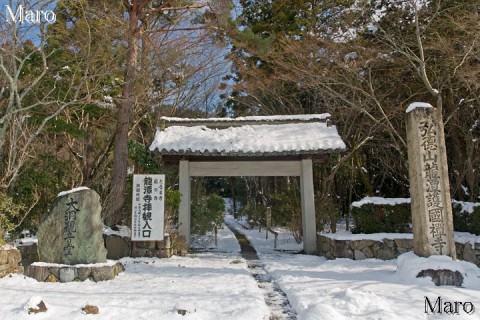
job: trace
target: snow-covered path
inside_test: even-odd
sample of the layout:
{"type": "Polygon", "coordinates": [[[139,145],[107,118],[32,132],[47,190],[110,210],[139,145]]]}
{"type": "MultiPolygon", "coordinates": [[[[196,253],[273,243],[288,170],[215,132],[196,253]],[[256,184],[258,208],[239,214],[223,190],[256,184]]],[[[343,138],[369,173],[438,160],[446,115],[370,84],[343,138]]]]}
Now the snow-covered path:
{"type": "Polygon", "coordinates": [[[255,250],[251,245],[248,239],[243,234],[238,231],[237,226],[232,223],[234,221],[227,221],[228,227],[235,235],[240,244],[242,257],[247,260],[248,269],[253,277],[257,282],[259,287],[263,293],[266,305],[270,308],[270,315],[269,320],[296,320],[296,315],[287,298],[285,293],[276,285],[272,278],[265,269],[263,263],[259,258],[255,250]]]}
{"type": "Polygon", "coordinates": [[[86,304],[98,306],[101,314],[94,316],[89,314],[88,318],[115,320],[160,319],[239,319],[265,320],[269,318],[270,312],[265,303],[262,292],[251,275],[244,259],[239,254],[240,248],[233,234],[226,228],[219,231],[219,247],[212,252],[190,255],[186,257],[173,257],[169,259],[144,258],[140,259],[121,259],[125,267],[125,271],[111,281],[101,282],[41,283],[20,274],[0,279],[0,320],[43,319],[66,319],[70,320],[85,319],[85,315],[81,313],[81,307],[86,304]],[[46,303],[48,310],[45,314],[29,315],[26,310],[32,297],[40,297],[46,303]]]}
{"type": "Polygon", "coordinates": [[[298,320],[345,319],[480,319],[480,274],[474,265],[466,269],[467,280],[464,288],[449,287],[437,287],[428,279],[405,278],[397,271],[397,260],[385,261],[374,259],[359,261],[340,259],[328,261],[322,257],[293,254],[288,250],[301,250],[302,246],[295,243],[290,235],[283,233],[279,235],[279,251],[273,249],[273,239],[265,240],[265,234],[254,230],[240,230],[255,248],[261,263],[261,269],[249,270],[247,261],[241,257],[239,244],[231,231],[226,228],[219,231],[219,246],[198,254],[168,259],[123,259],[126,270],[115,279],[107,282],[40,283],[32,279],[17,275],[0,279],[0,320],[45,319],[65,319],[72,320],[89,318],[115,320],[148,319],[184,319],[211,320],[215,319],[262,320],[275,319],[275,311],[279,307],[268,307],[265,301],[265,292],[272,292],[277,285],[286,295],[298,320]],[[459,315],[425,313],[425,296],[434,303],[439,296],[443,302],[471,302],[476,308],[470,315],[459,309],[459,315]],[[29,315],[25,309],[32,297],[39,297],[47,303],[48,311],[44,314],[29,315]],[[81,307],[86,304],[99,306],[100,314],[86,316],[81,313],[81,307]],[[260,288],[252,274],[267,280],[268,288],[260,288]]]}
{"type": "MultiPolygon", "coordinates": [[[[337,320],[358,319],[410,320],[421,319],[480,319],[480,270],[474,264],[466,263],[465,287],[459,288],[451,286],[436,287],[429,278],[405,277],[407,272],[397,272],[397,259],[386,261],[375,259],[356,261],[348,259],[327,260],[323,257],[287,253],[273,249],[273,239],[266,240],[264,231],[259,234],[258,230],[246,230],[238,228],[249,240],[256,250],[268,274],[287,296],[290,303],[295,310],[298,320],[308,320],[333,319],[337,320]],[[457,314],[438,314],[426,313],[426,296],[434,306],[439,296],[442,302],[442,311],[445,302],[471,302],[475,308],[474,313],[468,314],[461,308],[457,314]]],[[[302,250],[302,246],[294,243],[293,237],[283,233],[279,237],[279,248],[302,250]]],[[[236,224],[233,218],[227,216],[227,223],[236,224]]],[[[435,269],[435,265],[430,262],[426,265],[435,269]]],[[[411,260],[413,269],[415,260],[411,260]]]]}

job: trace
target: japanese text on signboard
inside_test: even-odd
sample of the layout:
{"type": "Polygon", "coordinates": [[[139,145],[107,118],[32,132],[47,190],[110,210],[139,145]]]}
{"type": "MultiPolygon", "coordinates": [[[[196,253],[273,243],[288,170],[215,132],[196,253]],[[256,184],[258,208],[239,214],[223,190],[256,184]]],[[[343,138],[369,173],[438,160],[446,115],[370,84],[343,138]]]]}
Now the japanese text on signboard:
{"type": "Polygon", "coordinates": [[[134,175],[133,184],[132,215],[132,240],[143,241],[158,241],[163,240],[164,216],[164,187],[165,175],[134,175]]]}

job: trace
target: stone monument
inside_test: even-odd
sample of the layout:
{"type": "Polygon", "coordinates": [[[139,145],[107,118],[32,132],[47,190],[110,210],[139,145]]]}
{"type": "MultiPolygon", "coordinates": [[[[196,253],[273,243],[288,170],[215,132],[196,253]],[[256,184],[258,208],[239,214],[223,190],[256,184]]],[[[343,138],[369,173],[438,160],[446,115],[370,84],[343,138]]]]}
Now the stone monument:
{"type": "Polygon", "coordinates": [[[38,232],[38,246],[39,260],[43,262],[72,265],[79,264],[93,264],[106,262],[107,251],[105,247],[102,234],[103,230],[101,216],[101,210],[100,197],[96,192],[85,187],[81,187],[67,192],[63,192],[58,195],[50,211],[43,216],[39,225],[38,232]]]}
{"type": "Polygon", "coordinates": [[[455,245],[453,237],[453,224],[451,203],[443,125],[435,108],[426,103],[412,103],[407,110],[407,136],[411,202],[413,231],[413,245],[415,254],[424,257],[432,255],[447,255],[456,260],[455,245]]]}

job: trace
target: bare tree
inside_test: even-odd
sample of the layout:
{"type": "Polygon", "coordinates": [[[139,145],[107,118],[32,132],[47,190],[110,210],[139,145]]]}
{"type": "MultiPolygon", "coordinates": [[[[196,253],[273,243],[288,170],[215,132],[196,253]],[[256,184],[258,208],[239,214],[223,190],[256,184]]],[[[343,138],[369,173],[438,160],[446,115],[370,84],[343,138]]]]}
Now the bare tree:
{"type": "MultiPolygon", "coordinates": [[[[404,121],[404,111],[409,103],[416,101],[432,102],[445,117],[447,142],[451,149],[449,153],[455,168],[452,175],[455,179],[454,189],[462,191],[461,181],[472,187],[477,180],[471,169],[478,153],[478,144],[476,124],[478,100],[478,82],[472,81],[479,74],[478,61],[479,44],[478,3],[466,0],[462,5],[443,1],[422,2],[409,0],[388,2],[389,10],[382,11],[366,2],[351,7],[335,4],[331,9],[333,23],[302,31],[297,37],[279,34],[269,44],[268,50],[250,49],[259,43],[268,42],[259,35],[251,44],[237,45],[250,53],[236,55],[235,68],[241,79],[235,88],[244,94],[235,95],[237,105],[252,113],[260,112],[264,114],[330,112],[350,150],[357,150],[348,161],[341,161],[342,166],[352,165],[367,194],[372,194],[387,184],[390,194],[406,195],[408,183],[406,161],[406,145],[404,121]],[[351,26],[342,25],[342,21],[351,21],[351,26]],[[468,105],[468,113],[462,111],[468,105]],[[349,36],[344,30],[350,30],[349,36]]],[[[477,194],[478,187],[468,189],[470,195],[477,194]]],[[[268,21],[259,27],[266,29],[268,21]]]]}
{"type": "MultiPolygon", "coordinates": [[[[80,94],[85,87],[87,76],[79,74],[66,78],[62,77],[57,68],[52,67],[55,50],[47,47],[46,23],[32,23],[11,21],[11,17],[1,16],[0,19],[12,22],[2,23],[0,31],[2,42],[0,46],[0,113],[0,167],[2,171],[0,181],[0,189],[5,190],[13,183],[26,163],[36,156],[34,144],[42,133],[49,122],[69,107],[81,101],[84,97],[80,94]]],[[[52,0],[32,2],[28,1],[10,1],[11,11],[15,13],[22,7],[34,6],[36,10],[46,10],[52,7],[52,0]]],[[[6,14],[11,15],[7,9],[6,14]]]]}

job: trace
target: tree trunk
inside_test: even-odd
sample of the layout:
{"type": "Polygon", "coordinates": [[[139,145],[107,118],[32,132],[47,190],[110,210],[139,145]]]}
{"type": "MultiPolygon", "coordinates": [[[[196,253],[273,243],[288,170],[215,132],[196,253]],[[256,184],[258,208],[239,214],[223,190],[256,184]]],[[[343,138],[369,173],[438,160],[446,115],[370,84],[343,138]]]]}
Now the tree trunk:
{"type": "Polygon", "coordinates": [[[114,139],[114,154],[112,168],[112,174],[110,184],[110,191],[107,203],[105,222],[108,226],[113,226],[121,222],[122,218],[122,212],[125,200],[125,190],[127,174],[128,156],[128,134],[134,103],[134,90],[137,74],[136,70],[137,66],[138,50],[139,40],[140,34],[138,12],[138,5],[135,0],[129,12],[129,30],[128,49],[125,78],[122,90],[122,96],[117,113],[117,126],[114,139]]]}
{"type": "Polygon", "coordinates": [[[82,167],[83,171],[82,175],[84,180],[83,183],[84,186],[91,187],[93,182],[92,180],[93,176],[93,172],[95,163],[95,149],[93,143],[93,135],[94,135],[92,123],[90,121],[90,115],[86,114],[86,126],[85,130],[86,132],[86,136],[84,140],[84,150],[83,163],[82,167]]]}

